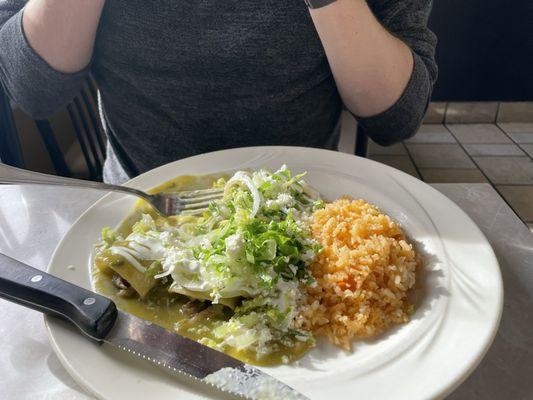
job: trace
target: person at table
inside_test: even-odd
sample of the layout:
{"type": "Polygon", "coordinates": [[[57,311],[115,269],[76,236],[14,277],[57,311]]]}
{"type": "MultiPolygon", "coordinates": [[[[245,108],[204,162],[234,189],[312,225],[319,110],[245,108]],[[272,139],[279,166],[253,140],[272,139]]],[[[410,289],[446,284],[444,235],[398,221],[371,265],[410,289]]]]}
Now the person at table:
{"type": "Polygon", "coordinates": [[[427,26],[432,0],[296,0],[236,1],[204,0],[197,2],[170,0],[0,0],[0,78],[9,97],[36,119],[46,117],[72,100],[90,73],[99,87],[99,109],[109,143],[104,171],[105,181],[117,183],[162,164],[196,154],[220,149],[256,145],[299,145],[334,149],[338,143],[338,120],[344,104],[374,141],[386,145],[410,137],[416,132],[426,110],[437,74],[434,58],[436,38],[427,26]]]}

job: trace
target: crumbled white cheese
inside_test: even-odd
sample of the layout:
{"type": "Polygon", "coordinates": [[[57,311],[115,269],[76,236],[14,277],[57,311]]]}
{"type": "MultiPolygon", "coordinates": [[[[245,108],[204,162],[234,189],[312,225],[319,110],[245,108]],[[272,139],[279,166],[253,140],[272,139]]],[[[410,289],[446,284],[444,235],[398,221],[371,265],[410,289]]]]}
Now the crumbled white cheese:
{"type": "Polygon", "coordinates": [[[266,207],[270,209],[287,209],[292,206],[294,205],[295,201],[293,197],[286,193],[281,193],[273,200],[266,200],[265,203],[266,207]]]}
{"type": "Polygon", "coordinates": [[[242,253],[244,245],[244,239],[240,233],[236,233],[229,236],[225,239],[226,251],[226,255],[231,258],[236,258],[242,253]]]}
{"type": "Polygon", "coordinates": [[[301,255],[301,259],[306,263],[309,263],[313,261],[315,257],[315,254],[313,250],[311,249],[309,250],[308,250],[301,255]]]}

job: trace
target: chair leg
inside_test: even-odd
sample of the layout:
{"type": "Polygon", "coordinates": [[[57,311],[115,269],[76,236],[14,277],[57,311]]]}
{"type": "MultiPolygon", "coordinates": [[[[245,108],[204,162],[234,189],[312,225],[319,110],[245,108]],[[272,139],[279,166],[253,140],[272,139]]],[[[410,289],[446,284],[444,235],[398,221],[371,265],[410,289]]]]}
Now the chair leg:
{"type": "Polygon", "coordinates": [[[368,137],[364,129],[361,125],[357,124],[356,140],[355,151],[355,155],[362,157],[367,157],[368,145],[368,137]]]}

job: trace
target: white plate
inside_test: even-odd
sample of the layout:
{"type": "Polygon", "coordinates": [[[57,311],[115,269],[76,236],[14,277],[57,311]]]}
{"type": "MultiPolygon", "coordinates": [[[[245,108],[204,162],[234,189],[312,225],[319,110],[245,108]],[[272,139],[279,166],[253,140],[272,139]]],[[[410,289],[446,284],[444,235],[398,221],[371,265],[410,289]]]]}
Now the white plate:
{"type": "MultiPolygon", "coordinates": [[[[302,359],[299,364],[263,369],[291,385],[312,399],[349,398],[366,399],[427,399],[444,397],[462,382],[479,363],[492,342],[500,320],[503,300],[503,287],[497,260],[485,237],[468,216],[446,197],[422,182],[400,171],[366,159],[331,151],[292,147],[253,147],[214,152],[174,162],[140,175],[127,184],[132,187],[148,189],[180,175],[212,173],[247,168],[276,168],[285,163],[295,172],[308,171],[306,179],[327,198],[333,199],[345,194],[363,198],[375,204],[402,224],[408,235],[415,240],[426,255],[427,265],[423,280],[425,292],[411,322],[398,327],[376,340],[355,343],[355,352],[348,353],[322,342],[302,359]]],[[[151,364],[133,358],[107,346],[94,345],[65,324],[51,318],[46,319],[51,344],[66,368],[81,385],[98,397],[104,399],[198,399],[216,395],[184,380],[170,377],[151,364]]],[[[117,225],[133,207],[136,198],[110,193],[89,208],[72,227],[56,249],[49,266],[50,273],[86,288],[90,288],[89,259],[102,227],[117,225]],[[74,264],[74,271],[67,267],[74,264]]]]}

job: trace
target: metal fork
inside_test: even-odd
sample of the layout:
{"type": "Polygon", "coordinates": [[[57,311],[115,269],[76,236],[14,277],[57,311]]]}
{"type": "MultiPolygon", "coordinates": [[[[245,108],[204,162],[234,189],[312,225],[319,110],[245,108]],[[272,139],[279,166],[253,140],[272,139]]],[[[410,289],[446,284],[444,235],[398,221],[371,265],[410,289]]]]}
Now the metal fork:
{"type": "Polygon", "coordinates": [[[187,191],[182,191],[171,193],[165,193],[149,194],[140,190],[123,186],[113,185],[97,182],[61,177],[29,171],[5,165],[0,163],[0,184],[20,185],[24,184],[37,185],[48,185],[55,186],[74,187],[119,192],[133,195],[142,198],[147,202],[159,213],[164,216],[169,216],[181,214],[197,214],[206,210],[210,203],[222,197],[223,189],[210,189],[187,191]]]}

